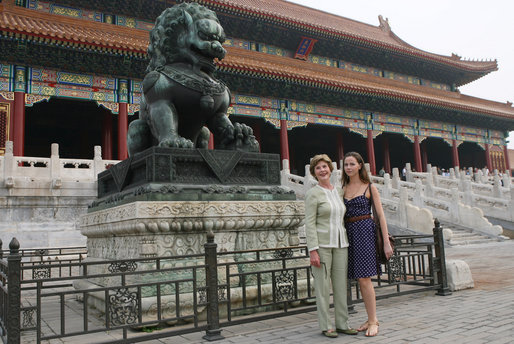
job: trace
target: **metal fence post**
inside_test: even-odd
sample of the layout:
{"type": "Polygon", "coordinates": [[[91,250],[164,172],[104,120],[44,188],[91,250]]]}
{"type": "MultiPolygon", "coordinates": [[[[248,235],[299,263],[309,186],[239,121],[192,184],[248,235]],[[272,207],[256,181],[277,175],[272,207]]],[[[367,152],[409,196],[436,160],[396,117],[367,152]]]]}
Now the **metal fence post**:
{"type": "Polygon", "coordinates": [[[433,228],[434,240],[434,245],[436,260],[438,260],[437,268],[437,275],[438,283],[440,286],[436,294],[443,296],[451,295],[453,293],[449,290],[446,269],[446,265],[444,243],[443,230],[440,226],[438,219],[435,219],[434,222],[435,227],[433,228]]]}
{"type": "Polygon", "coordinates": [[[204,245],[205,253],[206,275],[207,301],[207,327],[206,334],[202,337],[209,341],[219,340],[224,338],[221,334],[221,330],[219,324],[219,315],[218,292],[217,260],[217,245],[214,241],[214,236],[213,232],[209,230],[207,234],[207,241],[204,245]]]}
{"type": "Polygon", "coordinates": [[[7,344],[20,344],[20,318],[21,296],[21,283],[20,279],[21,273],[21,256],[19,252],[20,245],[17,239],[13,238],[9,245],[10,253],[7,259],[8,261],[8,279],[7,283],[8,289],[8,317],[6,326],[7,330],[7,344]]]}

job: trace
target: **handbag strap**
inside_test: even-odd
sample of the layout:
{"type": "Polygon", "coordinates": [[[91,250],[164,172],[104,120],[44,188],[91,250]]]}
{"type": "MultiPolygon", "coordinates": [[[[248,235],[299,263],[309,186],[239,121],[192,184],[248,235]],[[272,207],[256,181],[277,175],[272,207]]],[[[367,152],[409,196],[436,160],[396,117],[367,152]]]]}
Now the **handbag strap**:
{"type": "Polygon", "coordinates": [[[372,192],[371,185],[372,183],[370,182],[368,186],[370,193],[370,198],[371,208],[373,215],[374,219],[377,214],[372,192]]]}

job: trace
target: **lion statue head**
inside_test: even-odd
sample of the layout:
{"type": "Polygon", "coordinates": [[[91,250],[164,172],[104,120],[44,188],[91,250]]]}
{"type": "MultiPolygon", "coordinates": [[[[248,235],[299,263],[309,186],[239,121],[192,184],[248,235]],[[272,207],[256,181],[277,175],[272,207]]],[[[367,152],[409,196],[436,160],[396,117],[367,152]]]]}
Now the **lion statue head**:
{"type": "Polygon", "coordinates": [[[181,62],[191,64],[195,67],[209,73],[215,70],[214,58],[220,60],[225,57],[226,51],[221,45],[225,40],[225,33],[215,13],[208,9],[196,3],[183,3],[167,9],[157,18],[154,28],[150,31],[150,40],[148,51],[150,62],[147,68],[147,73],[169,64],[181,62]]]}

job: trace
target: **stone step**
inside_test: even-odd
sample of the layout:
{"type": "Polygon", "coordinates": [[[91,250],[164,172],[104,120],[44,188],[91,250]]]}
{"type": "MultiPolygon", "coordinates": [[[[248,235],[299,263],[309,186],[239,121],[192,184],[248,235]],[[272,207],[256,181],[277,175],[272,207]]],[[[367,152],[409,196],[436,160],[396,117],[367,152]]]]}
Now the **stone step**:
{"type": "MultiPolygon", "coordinates": [[[[461,237],[472,236],[476,236],[477,234],[470,232],[462,232],[457,230],[451,229],[453,234],[452,237],[461,237]]],[[[477,235],[480,236],[482,235],[477,235]]]]}
{"type": "Polygon", "coordinates": [[[454,232],[452,236],[452,239],[477,239],[488,238],[489,240],[489,237],[481,235],[479,235],[471,233],[456,233],[454,232]]]}
{"type": "Polygon", "coordinates": [[[480,239],[470,240],[450,240],[449,243],[452,246],[458,246],[465,245],[476,244],[489,243],[498,241],[490,238],[486,238],[488,239],[484,239],[478,240],[480,239]]]}
{"type": "Polygon", "coordinates": [[[494,238],[475,232],[471,229],[448,223],[441,223],[441,227],[450,229],[452,232],[452,236],[448,243],[453,246],[457,246],[475,244],[488,243],[500,241],[502,240],[498,238],[494,238]]]}

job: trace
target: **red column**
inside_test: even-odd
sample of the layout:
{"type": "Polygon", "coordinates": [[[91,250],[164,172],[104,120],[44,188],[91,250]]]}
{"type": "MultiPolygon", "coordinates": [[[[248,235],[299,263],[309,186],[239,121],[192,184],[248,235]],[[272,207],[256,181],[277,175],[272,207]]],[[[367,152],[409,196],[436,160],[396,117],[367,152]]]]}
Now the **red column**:
{"type": "Polygon", "coordinates": [[[388,137],[383,136],[383,143],[384,169],[386,173],[391,174],[390,154],[389,146],[389,142],[388,137]]]}
{"type": "Polygon", "coordinates": [[[452,160],[453,166],[451,167],[460,167],[460,163],[458,153],[458,149],[457,142],[454,138],[452,141],[452,160]]]}
{"type": "Polygon", "coordinates": [[[510,168],[510,163],[509,158],[507,145],[504,146],[505,165],[505,169],[509,175],[510,177],[511,173],[510,168]]]}
{"type": "Polygon", "coordinates": [[[24,156],[24,147],[25,125],[25,92],[14,92],[14,110],[13,127],[14,131],[13,136],[13,152],[14,156],[24,156]]]}
{"type": "Polygon", "coordinates": [[[128,118],[128,103],[119,103],[118,131],[118,159],[123,160],[128,157],[127,142],[128,118]]]}
{"type": "Polygon", "coordinates": [[[423,171],[423,172],[427,172],[428,157],[427,152],[427,147],[426,140],[424,140],[421,144],[422,165],[423,171]]]}
{"type": "Polygon", "coordinates": [[[372,175],[376,175],[376,167],[374,150],[373,133],[371,129],[367,129],[367,151],[370,168],[370,171],[372,175]]]}
{"type": "Polygon", "coordinates": [[[493,168],[491,160],[490,151],[489,143],[488,145],[486,142],[485,146],[486,162],[487,168],[491,174],[493,172],[493,168]]]}
{"type": "Polygon", "coordinates": [[[211,132],[210,135],[208,144],[208,148],[209,150],[213,150],[214,148],[214,136],[211,132]]]}
{"type": "MultiPolygon", "coordinates": [[[[340,165],[342,164],[342,161],[344,157],[344,156],[343,137],[341,132],[337,132],[337,149],[338,159],[337,164],[340,165]]],[[[339,168],[342,168],[344,166],[339,166],[339,168]]]]}
{"type": "Polygon", "coordinates": [[[112,160],[112,128],[112,116],[110,112],[106,112],[103,119],[102,136],[102,158],[106,160],[112,160]]]}
{"type": "Polygon", "coordinates": [[[422,166],[420,148],[419,139],[418,135],[414,135],[414,150],[415,166],[416,172],[421,172],[422,170],[422,166]]]}
{"type": "Polygon", "coordinates": [[[287,121],[285,120],[280,120],[280,149],[281,161],[286,159],[289,160],[289,151],[288,142],[287,125],[287,121]]]}
{"type": "Polygon", "coordinates": [[[26,69],[22,66],[16,66],[14,73],[14,107],[13,130],[13,154],[16,156],[24,156],[24,147],[25,125],[25,101],[26,79],[26,69]]]}

